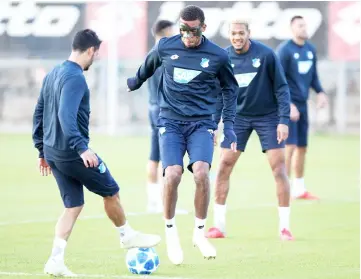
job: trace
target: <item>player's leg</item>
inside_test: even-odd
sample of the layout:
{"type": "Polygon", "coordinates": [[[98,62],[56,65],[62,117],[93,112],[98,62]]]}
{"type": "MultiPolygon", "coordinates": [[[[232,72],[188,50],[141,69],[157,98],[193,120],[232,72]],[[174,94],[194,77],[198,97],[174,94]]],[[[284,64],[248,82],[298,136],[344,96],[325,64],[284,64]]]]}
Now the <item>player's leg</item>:
{"type": "Polygon", "coordinates": [[[157,127],[157,121],[159,113],[158,109],[154,110],[150,109],[149,112],[149,117],[151,128],[151,136],[150,155],[147,166],[147,195],[148,199],[147,206],[147,211],[151,213],[158,213],[162,212],[162,197],[161,193],[162,187],[159,177],[159,172],[158,174],[160,158],[159,139],[159,131],[157,127]]]}
{"type": "Polygon", "coordinates": [[[294,169],[293,192],[293,197],[299,199],[303,199],[314,200],[318,198],[307,191],[305,184],[304,177],[305,159],[307,150],[308,140],[308,131],[309,127],[308,120],[308,115],[307,106],[300,111],[300,117],[298,125],[298,141],[294,156],[294,169]]]}
{"type": "Polygon", "coordinates": [[[298,140],[298,122],[295,122],[290,120],[289,123],[289,135],[286,141],[285,152],[285,159],[286,169],[288,177],[291,177],[291,171],[293,167],[293,161],[295,150],[297,146],[298,140]]]}
{"type": "Polygon", "coordinates": [[[237,114],[234,125],[234,129],[237,136],[237,152],[235,153],[230,149],[231,143],[224,138],[221,140],[221,154],[220,163],[217,170],[215,185],[215,193],[214,216],[214,226],[209,229],[207,236],[211,238],[222,238],[225,236],[226,228],[226,202],[230,185],[230,178],[233,168],[242,152],[244,151],[249,138],[252,132],[251,124],[246,117],[238,116],[237,114]]]}
{"type": "Polygon", "coordinates": [[[195,224],[193,236],[193,244],[198,247],[205,258],[216,258],[216,250],[208,241],[205,236],[205,227],[208,210],[210,195],[210,188],[209,171],[212,163],[214,147],[214,131],[216,127],[213,121],[204,120],[191,123],[184,128],[187,140],[187,150],[190,161],[188,168],[193,174],[196,187],[194,200],[195,212],[195,224]]]}
{"type": "Polygon", "coordinates": [[[279,223],[279,232],[282,240],[292,240],[292,236],[290,232],[289,220],[290,216],[290,185],[286,170],[285,157],[285,142],[278,143],[277,136],[277,127],[279,122],[279,118],[276,113],[275,115],[267,115],[267,117],[261,117],[254,121],[253,126],[259,137],[262,148],[262,151],[266,153],[276,184],[278,201],[279,223]]]}
{"type": "Polygon", "coordinates": [[[57,168],[63,173],[79,181],[92,192],[103,197],[105,211],[110,220],[113,222],[119,233],[121,245],[123,248],[128,249],[136,247],[152,247],[157,245],[160,241],[160,237],[156,235],[144,234],[133,230],[127,221],[124,211],[119,198],[119,189],[118,185],[112,176],[108,168],[98,155],[99,166],[92,168],[86,168],[83,162],[80,158],[74,161],[57,163],[57,168]]]}
{"type": "Polygon", "coordinates": [[[56,276],[73,276],[74,274],[65,266],[64,261],[65,250],[67,245],[67,243],[73,229],[75,223],[83,207],[84,203],[83,185],[80,182],[73,178],[68,176],[60,171],[57,167],[55,162],[51,161],[47,161],[57,182],[61,197],[65,208],[58,220],[55,229],[55,237],[53,242],[53,246],[51,254],[44,268],[44,272],[56,276]]]}
{"type": "Polygon", "coordinates": [[[164,172],[163,204],[164,208],[165,229],[166,237],[167,253],[169,258],[172,263],[177,265],[183,263],[183,252],[180,243],[177,228],[175,221],[175,214],[178,195],[178,187],[180,183],[183,171],[183,159],[186,149],[186,145],[184,137],[178,124],[174,121],[162,118],[159,122],[160,126],[159,131],[160,148],[162,161],[162,165],[164,172]]]}

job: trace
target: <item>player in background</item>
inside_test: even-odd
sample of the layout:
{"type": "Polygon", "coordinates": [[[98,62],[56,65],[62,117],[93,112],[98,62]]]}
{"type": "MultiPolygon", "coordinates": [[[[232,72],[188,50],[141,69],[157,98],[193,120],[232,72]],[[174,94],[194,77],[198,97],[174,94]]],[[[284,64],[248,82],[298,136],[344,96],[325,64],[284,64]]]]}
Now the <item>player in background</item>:
{"type": "Polygon", "coordinates": [[[151,247],[157,245],[160,241],[160,236],[143,234],[133,230],[127,221],[119,199],[119,188],[106,165],[98,155],[88,147],[89,143],[89,133],[90,93],[83,72],[88,70],[98,53],[101,41],[93,30],[85,29],[75,35],[72,45],[72,51],[68,60],[57,66],[47,74],[44,79],[33,117],[33,141],[39,152],[39,170],[42,175],[47,175],[52,172],[58,185],[65,209],[56,224],[54,241],[51,255],[44,268],[45,273],[56,276],[76,276],[64,265],[64,255],[66,246],[74,225],[84,205],[83,185],[93,192],[103,197],[105,211],[108,217],[114,224],[119,234],[121,246],[126,249],[137,247],[151,247]]]}
{"type": "MultiPolygon", "coordinates": [[[[250,39],[250,31],[248,22],[243,20],[235,20],[230,23],[229,30],[229,37],[232,45],[226,49],[231,60],[235,76],[238,82],[237,114],[235,119],[234,128],[237,138],[237,153],[232,152],[229,148],[231,143],[226,137],[221,143],[221,158],[219,167],[217,171],[215,186],[214,227],[209,230],[207,236],[211,238],[225,237],[226,226],[226,204],[230,183],[230,178],[233,168],[241,154],[245,151],[247,142],[253,130],[257,133],[261,144],[262,152],[266,153],[276,183],[278,200],[279,224],[279,232],[282,240],[291,240],[292,236],[289,228],[290,206],[290,186],[286,171],[284,146],[288,135],[288,126],[290,110],[290,94],[281,64],[272,49],[257,41],[250,39]]],[[[219,123],[223,106],[222,94],[220,94],[219,103],[215,117],[215,122],[219,123]]]]}
{"type": "Polygon", "coordinates": [[[233,125],[236,107],[237,86],[227,52],[207,39],[202,34],[206,28],[204,12],[198,6],[190,5],[180,11],[180,34],[169,38],[163,38],[150,52],[134,77],[128,78],[127,83],[130,91],[138,89],[148,78],[152,76],[158,67],[162,66],[163,71],[161,83],[159,87],[160,101],[160,113],[159,124],[161,157],[165,180],[163,197],[166,239],[168,257],[173,264],[180,264],[183,260],[183,253],[180,243],[175,220],[175,212],[178,194],[177,188],[180,183],[183,171],[183,157],[187,151],[189,158],[188,170],[192,172],[196,186],[194,203],[195,207],[195,224],[193,236],[193,244],[197,246],[205,258],[216,258],[216,250],[206,238],[204,229],[208,211],[210,192],[209,171],[212,161],[214,146],[214,131],[217,127],[212,119],[216,107],[218,91],[217,79],[223,89],[224,105],[223,114],[224,134],[234,152],[236,151],[236,137],[233,130],[233,125]]]}
{"type": "MultiPolygon", "coordinates": [[[[163,203],[161,194],[162,192],[162,183],[159,178],[159,173],[158,171],[160,163],[159,136],[159,131],[157,127],[158,117],[160,111],[158,97],[158,87],[160,82],[162,71],[161,66],[148,81],[149,99],[149,118],[151,129],[151,149],[147,169],[147,194],[148,198],[147,209],[149,213],[159,213],[163,211],[163,203]]],[[[152,26],[152,33],[155,40],[155,44],[157,44],[161,38],[166,37],[174,36],[173,22],[166,20],[159,20],[152,26]]]]}
{"type": "Polygon", "coordinates": [[[294,16],[291,20],[292,39],[282,43],[277,50],[278,55],[285,72],[291,95],[291,108],[289,130],[289,136],[286,142],[286,165],[289,177],[290,175],[292,166],[294,171],[294,179],[292,183],[292,197],[302,199],[319,199],[306,190],[304,179],[305,158],[308,142],[308,133],[309,127],[307,102],[309,95],[309,91],[311,87],[317,92],[317,108],[323,108],[327,103],[327,97],[323,90],[318,77],[317,68],[317,56],[315,47],[308,41],[307,27],[303,16],[294,16]]]}

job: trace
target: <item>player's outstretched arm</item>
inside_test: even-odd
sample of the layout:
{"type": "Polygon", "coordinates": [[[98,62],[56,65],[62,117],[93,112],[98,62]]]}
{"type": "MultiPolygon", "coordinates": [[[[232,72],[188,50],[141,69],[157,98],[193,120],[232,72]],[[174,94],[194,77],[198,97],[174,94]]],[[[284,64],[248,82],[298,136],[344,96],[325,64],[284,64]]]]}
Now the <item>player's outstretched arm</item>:
{"type": "Polygon", "coordinates": [[[39,152],[39,158],[44,158],[43,149],[43,118],[44,102],[43,93],[46,80],[45,76],[43,83],[38,99],[33,116],[33,124],[32,137],[35,148],[37,148],[39,152]]]}
{"type": "Polygon", "coordinates": [[[218,74],[218,78],[220,82],[220,85],[222,89],[223,105],[223,111],[222,115],[224,126],[224,135],[232,144],[231,146],[232,150],[236,152],[236,145],[237,139],[233,129],[233,126],[236,113],[237,98],[238,90],[238,84],[234,76],[233,71],[230,60],[227,55],[227,59],[218,74]]]}
{"type": "Polygon", "coordinates": [[[157,44],[148,54],[145,60],[145,61],[140,67],[137,72],[135,76],[127,79],[128,92],[136,90],[140,88],[144,82],[154,74],[156,70],[161,64],[161,59],[159,55],[158,48],[159,44],[157,44]]]}

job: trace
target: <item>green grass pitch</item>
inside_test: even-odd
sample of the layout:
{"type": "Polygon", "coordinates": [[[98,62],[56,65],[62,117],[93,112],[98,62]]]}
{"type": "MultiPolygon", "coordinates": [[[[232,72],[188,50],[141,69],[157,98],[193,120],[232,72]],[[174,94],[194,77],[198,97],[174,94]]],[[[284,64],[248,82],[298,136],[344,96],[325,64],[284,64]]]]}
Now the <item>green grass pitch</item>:
{"type": "MultiPolygon", "coordinates": [[[[261,152],[257,137],[253,135],[245,153],[241,156],[231,181],[231,190],[228,202],[227,239],[212,240],[218,251],[217,259],[212,261],[204,260],[200,253],[191,243],[192,232],[194,223],[193,210],[194,183],[190,174],[186,172],[181,183],[178,206],[190,211],[190,215],[179,215],[176,219],[185,256],[184,265],[174,266],[168,261],[164,240],[157,249],[161,264],[153,278],[214,279],[353,279],[359,278],[359,136],[327,136],[319,135],[311,137],[306,169],[306,182],[309,189],[315,194],[321,197],[321,201],[293,201],[291,213],[291,228],[295,238],[294,242],[281,242],[278,237],[278,219],[275,186],[266,158],[261,152]]],[[[39,278],[51,249],[55,220],[62,211],[62,204],[53,177],[41,177],[37,170],[37,152],[33,149],[30,135],[0,135],[0,207],[0,278],[39,278]]],[[[110,222],[104,217],[102,199],[86,191],[86,205],[81,216],[86,218],[79,220],[70,239],[66,254],[66,263],[74,273],[86,274],[88,278],[94,275],[102,275],[106,278],[124,278],[130,275],[125,264],[125,252],[119,248],[118,234],[110,222]]],[[[148,155],[148,137],[117,138],[94,136],[91,147],[97,151],[106,163],[121,187],[121,197],[127,212],[145,212],[145,166],[148,155]]],[[[164,229],[161,215],[128,216],[132,226],[143,231],[160,234],[164,239],[164,229]]],[[[214,155],[213,174],[218,165],[219,149],[214,155]]],[[[212,225],[212,202],[207,226],[212,225]]]]}

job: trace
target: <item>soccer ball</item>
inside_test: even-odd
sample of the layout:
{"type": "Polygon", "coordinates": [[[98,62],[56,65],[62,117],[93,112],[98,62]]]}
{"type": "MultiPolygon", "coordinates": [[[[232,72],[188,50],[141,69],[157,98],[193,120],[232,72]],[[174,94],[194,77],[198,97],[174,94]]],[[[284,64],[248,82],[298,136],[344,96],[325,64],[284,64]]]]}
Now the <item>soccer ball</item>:
{"type": "Polygon", "coordinates": [[[126,263],[128,268],[131,273],[136,274],[142,274],[147,275],[151,274],[156,271],[159,265],[159,258],[154,248],[132,248],[134,249],[129,249],[126,256],[126,263]]]}

